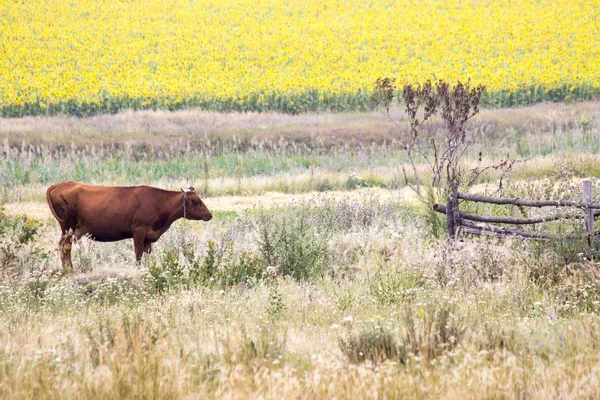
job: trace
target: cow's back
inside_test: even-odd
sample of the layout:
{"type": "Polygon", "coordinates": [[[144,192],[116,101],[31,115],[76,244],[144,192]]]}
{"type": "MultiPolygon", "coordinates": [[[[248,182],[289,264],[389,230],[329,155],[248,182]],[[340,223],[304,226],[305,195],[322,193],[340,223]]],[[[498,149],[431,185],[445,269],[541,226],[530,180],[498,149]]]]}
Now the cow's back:
{"type": "Polygon", "coordinates": [[[66,182],[50,186],[47,192],[48,203],[54,215],[60,223],[63,230],[73,229],[76,236],[89,235],[100,241],[114,241],[132,237],[132,229],[134,214],[139,208],[138,196],[134,195],[138,187],[111,187],[90,185],[73,182],[66,182]]]}

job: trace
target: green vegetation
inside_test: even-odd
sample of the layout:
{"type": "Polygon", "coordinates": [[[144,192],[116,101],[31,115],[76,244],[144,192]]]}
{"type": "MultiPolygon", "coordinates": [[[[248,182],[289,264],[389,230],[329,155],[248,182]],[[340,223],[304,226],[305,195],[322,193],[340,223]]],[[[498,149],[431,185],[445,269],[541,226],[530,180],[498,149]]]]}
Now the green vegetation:
{"type": "MultiPolygon", "coordinates": [[[[154,134],[128,131],[129,125],[117,126],[114,133],[91,132],[89,137],[76,134],[82,129],[89,130],[90,126],[76,125],[61,133],[44,135],[37,131],[15,135],[10,127],[0,133],[5,140],[0,156],[1,199],[5,202],[44,199],[40,190],[33,192],[28,188],[68,180],[119,185],[159,183],[164,185],[190,183],[207,196],[262,194],[266,192],[300,193],[313,191],[350,190],[369,187],[396,189],[415,179],[410,168],[403,172],[400,166],[408,161],[395,133],[386,124],[385,118],[378,114],[360,117],[353,114],[346,117],[357,122],[353,128],[338,122],[326,126],[338,135],[327,134],[326,130],[316,131],[312,125],[322,121],[313,116],[303,125],[285,125],[305,121],[286,117],[273,118],[260,128],[240,129],[248,123],[244,118],[268,118],[262,117],[231,116],[231,121],[223,118],[202,137],[188,133],[193,129],[205,129],[191,119],[190,126],[179,127],[182,133],[175,135],[166,121],[154,120],[153,132],[165,135],[166,139],[157,139],[154,134]],[[97,140],[105,136],[113,143],[103,144],[97,140]],[[217,126],[226,125],[228,130],[220,131],[217,126]]],[[[536,121],[528,120],[524,110],[485,111],[467,127],[473,141],[465,157],[470,166],[475,167],[480,153],[485,163],[497,161],[507,156],[537,160],[520,166],[518,178],[554,176],[563,167],[576,176],[596,176],[600,174],[600,163],[594,155],[600,151],[599,118],[593,107],[586,105],[556,110],[543,105],[535,108],[536,121]]],[[[428,168],[425,160],[416,154],[417,167],[424,173],[428,168]]],[[[500,177],[496,170],[483,177],[491,181],[500,177]]],[[[200,114],[198,118],[213,119],[218,117],[200,114]]]]}

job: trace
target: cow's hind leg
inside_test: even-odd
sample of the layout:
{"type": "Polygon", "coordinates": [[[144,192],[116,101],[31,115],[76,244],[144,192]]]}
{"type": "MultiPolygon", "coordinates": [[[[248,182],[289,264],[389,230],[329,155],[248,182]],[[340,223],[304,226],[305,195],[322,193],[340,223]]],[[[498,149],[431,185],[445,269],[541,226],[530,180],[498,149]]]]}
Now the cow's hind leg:
{"type": "Polygon", "coordinates": [[[134,248],[136,259],[138,263],[140,262],[143,254],[149,251],[149,243],[146,241],[145,232],[134,232],[133,238],[134,242],[134,248]]]}
{"type": "Polygon", "coordinates": [[[146,241],[145,240],[143,251],[144,254],[151,254],[152,250],[152,242],[146,241]]]}
{"type": "Polygon", "coordinates": [[[61,260],[62,266],[64,271],[72,271],[73,267],[71,257],[71,252],[73,240],[73,234],[72,230],[63,231],[61,238],[59,242],[59,248],[61,255],[61,260]]]}

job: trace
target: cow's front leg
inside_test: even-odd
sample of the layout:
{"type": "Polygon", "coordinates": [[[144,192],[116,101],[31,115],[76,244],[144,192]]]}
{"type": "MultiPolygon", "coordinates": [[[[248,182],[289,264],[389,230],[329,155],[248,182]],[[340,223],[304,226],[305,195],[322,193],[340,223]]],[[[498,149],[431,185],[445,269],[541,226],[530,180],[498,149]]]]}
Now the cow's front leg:
{"type": "Polygon", "coordinates": [[[72,271],[73,267],[71,257],[71,252],[73,240],[73,234],[71,230],[63,231],[61,238],[59,242],[59,248],[61,255],[61,260],[62,266],[64,271],[72,271]]]}

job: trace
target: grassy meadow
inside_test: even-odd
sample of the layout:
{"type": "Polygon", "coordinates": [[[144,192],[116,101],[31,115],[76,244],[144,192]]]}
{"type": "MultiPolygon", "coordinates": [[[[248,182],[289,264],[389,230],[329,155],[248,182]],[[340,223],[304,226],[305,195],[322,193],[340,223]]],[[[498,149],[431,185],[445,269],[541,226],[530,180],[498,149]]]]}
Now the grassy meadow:
{"type": "MultiPolygon", "coordinates": [[[[0,131],[0,397],[13,399],[80,398],[299,398],[303,399],[348,398],[597,398],[600,391],[600,297],[598,261],[582,259],[585,240],[528,241],[469,238],[447,247],[442,218],[430,211],[436,195],[417,196],[409,186],[415,177],[401,168],[407,162],[391,123],[379,113],[309,114],[221,114],[188,109],[175,112],[139,111],[83,118],[66,116],[2,119],[0,131]],[[85,239],[74,246],[74,273],[63,275],[56,247],[61,233],[44,200],[46,186],[64,179],[110,185],[148,184],[175,190],[189,183],[196,187],[215,216],[211,222],[179,221],[155,244],[153,254],[136,266],[132,242],[98,243],[85,239]]],[[[600,170],[600,106],[593,103],[543,104],[524,108],[483,110],[468,127],[473,142],[464,163],[476,167],[480,151],[485,162],[497,162],[509,155],[522,160],[503,181],[503,196],[581,199],[579,180],[593,177],[597,202],[600,170]]],[[[493,169],[468,190],[496,194],[500,172],[493,169]]],[[[487,214],[523,216],[519,207],[470,206],[469,210],[487,214]]],[[[553,233],[580,232],[580,222],[555,222],[536,228],[553,233]]],[[[417,158],[417,169],[427,176],[427,162],[417,158]]],[[[402,122],[401,109],[391,112],[402,122]]]]}

